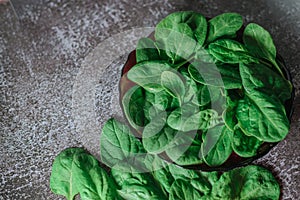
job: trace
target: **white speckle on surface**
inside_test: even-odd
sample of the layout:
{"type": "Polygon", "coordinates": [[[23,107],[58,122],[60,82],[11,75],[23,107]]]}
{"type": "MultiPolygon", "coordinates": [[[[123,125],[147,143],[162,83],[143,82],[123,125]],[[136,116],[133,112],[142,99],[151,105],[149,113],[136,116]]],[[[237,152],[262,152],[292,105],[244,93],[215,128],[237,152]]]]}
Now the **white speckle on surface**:
{"type": "MultiPolygon", "coordinates": [[[[88,0],[84,1],[50,0],[13,0],[16,12],[21,21],[18,21],[9,5],[0,5],[0,143],[0,199],[10,200],[23,199],[64,199],[50,191],[49,180],[53,159],[60,151],[68,147],[83,145],[72,115],[72,92],[76,78],[82,68],[85,58],[100,43],[111,36],[134,27],[150,27],[155,25],[158,21],[171,12],[181,10],[196,10],[209,17],[228,11],[240,13],[244,18],[245,22],[256,22],[262,25],[271,32],[280,54],[284,57],[294,79],[294,84],[296,88],[296,95],[299,99],[300,83],[300,53],[298,49],[300,45],[300,24],[299,16],[300,6],[298,0],[232,1],[203,0],[151,1],[106,0],[98,1],[88,0]]],[[[300,111],[298,106],[292,122],[290,134],[264,157],[255,162],[273,171],[280,182],[282,190],[282,199],[297,199],[300,195],[299,185],[300,175],[299,171],[300,161],[299,147],[300,111]]],[[[99,124],[99,130],[107,118],[119,112],[119,107],[115,105],[118,99],[116,88],[120,71],[113,69],[119,64],[116,62],[109,65],[103,76],[99,78],[95,84],[95,119],[99,124]],[[104,77],[110,77],[112,81],[104,77]]],[[[101,61],[101,56],[94,56],[101,61]]]]}

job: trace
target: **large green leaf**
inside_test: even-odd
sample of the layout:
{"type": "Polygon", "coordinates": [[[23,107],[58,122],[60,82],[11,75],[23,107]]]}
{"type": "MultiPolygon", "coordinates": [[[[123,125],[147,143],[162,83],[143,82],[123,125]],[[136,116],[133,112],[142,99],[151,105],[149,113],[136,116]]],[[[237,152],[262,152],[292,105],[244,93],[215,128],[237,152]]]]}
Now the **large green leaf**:
{"type": "Polygon", "coordinates": [[[222,164],[228,159],[232,152],[231,141],[232,136],[230,136],[234,133],[225,126],[226,125],[221,125],[213,128],[207,131],[206,135],[205,133],[205,138],[201,148],[202,154],[203,157],[206,164],[210,166],[218,166],[222,164]]]}
{"type": "Polygon", "coordinates": [[[126,163],[126,164],[117,165],[112,168],[111,173],[117,184],[119,188],[117,191],[121,197],[125,200],[142,200],[146,199],[153,200],[167,200],[167,198],[151,174],[151,173],[147,172],[141,173],[143,172],[137,172],[137,170],[133,168],[130,164],[126,163]]]}
{"type": "Polygon", "coordinates": [[[209,43],[221,37],[228,37],[230,38],[235,37],[237,31],[242,27],[243,23],[243,21],[242,16],[236,13],[224,13],[215,17],[208,21],[208,25],[209,29],[206,43],[208,44],[209,43]]]}
{"type": "Polygon", "coordinates": [[[209,44],[208,49],[209,53],[216,59],[224,63],[234,64],[242,62],[257,62],[257,58],[256,60],[253,56],[252,57],[244,45],[240,43],[237,41],[229,39],[221,39],[209,44]]]}
{"type": "Polygon", "coordinates": [[[70,148],[63,151],[56,157],[52,167],[52,171],[50,179],[50,186],[52,191],[57,194],[64,195],[68,200],[72,200],[76,194],[80,194],[82,200],[96,199],[100,199],[115,200],[117,197],[117,195],[114,183],[103,169],[99,167],[98,162],[94,157],[87,153],[81,148],[70,148]]]}
{"type": "Polygon", "coordinates": [[[176,200],[199,199],[201,198],[201,196],[200,192],[195,189],[191,184],[190,181],[178,179],[172,185],[170,191],[169,200],[176,200]]]}
{"type": "Polygon", "coordinates": [[[131,132],[129,127],[119,122],[114,119],[109,119],[103,127],[101,136],[100,141],[100,145],[101,161],[108,166],[111,167],[120,162],[126,158],[133,157],[140,153],[144,153],[145,151],[143,148],[142,143],[136,138],[134,136],[131,132]]]}
{"type": "Polygon", "coordinates": [[[159,61],[146,61],[137,64],[128,71],[127,76],[130,80],[136,83],[144,88],[150,92],[158,92],[162,90],[164,89],[161,85],[161,76],[162,72],[170,70],[171,68],[169,64],[165,62],[159,61]]]}
{"type": "Polygon", "coordinates": [[[226,64],[218,65],[199,62],[193,62],[193,63],[189,65],[188,70],[194,80],[202,84],[220,87],[224,87],[226,89],[235,89],[240,88],[242,87],[242,83],[240,75],[238,66],[226,64]]]}
{"type": "Polygon", "coordinates": [[[254,91],[259,91],[267,94],[274,97],[278,98],[283,102],[291,97],[291,87],[292,89],[291,83],[281,76],[276,73],[271,69],[265,65],[259,63],[255,63],[247,64],[241,63],[240,66],[240,72],[242,79],[243,85],[246,91],[250,94],[254,91]]]}
{"type": "Polygon", "coordinates": [[[249,165],[249,166],[242,168],[235,169],[228,172],[223,173],[219,181],[214,184],[212,190],[211,194],[212,198],[217,200],[230,199],[251,200],[256,199],[267,200],[265,199],[274,200],[278,200],[280,195],[280,189],[279,185],[274,177],[271,172],[261,167],[257,166],[253,166],[249,165]]]}
{"type": "Polygon", "coordinates": [[[232,139],[232,147],[234,152],[238,155],[242,157],[251,157],[256,155],[257,153],[257,151],[263,142],[263,141],[258,140],[257,138],[252,136],[248,136],[243,133],[241,129],[236,129],[234,132],[232,139]]]}
{"type": "Polygon", "coordinates": [[[246,27],[243,34],[243,41],[246,47],[251,53],[252,54],[259,58],[262,58],[270,61],[282,76],[283,76],[283,74],[277,62],[276,61],[276,48],[273,42],[273,40],[269,32],[262,27],[257,24],[253,23],[249,23],[246,27]]]}
{"type": "Polygon", "coordinates": [[[237,115],[238,123],[243,132],[250,136],[254,136],[261,140],[268,142],[276,142],[280,141],[285,138],[288,133],[289,129],[289,121],[286,115],[284,106],[283,106],[278,98],[271,97],[263,93],[255,91],[252,91],[251,94],[246,93],[244,99],[239,101],[237,109],[237,115]]]}

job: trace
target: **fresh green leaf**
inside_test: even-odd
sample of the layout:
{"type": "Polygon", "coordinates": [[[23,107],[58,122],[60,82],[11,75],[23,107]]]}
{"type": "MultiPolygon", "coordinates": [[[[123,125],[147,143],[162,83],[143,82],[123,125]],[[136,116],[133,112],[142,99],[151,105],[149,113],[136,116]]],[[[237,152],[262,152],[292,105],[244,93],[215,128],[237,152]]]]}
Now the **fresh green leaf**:
{"type": "Polygon", "coordinates": [[[141,130],[148,122],[148,121],[145,116],[144,110],[146,101],[145,96],[145,90],[139,86],[136,85],[131,88],[127,91],[123,97],[122,102],[122,104],[125,116],[131,126],[137,130],[141,130]]]}
{"type": "Polygon", "coordinates": [[[225,125],[220,125],[222,126],[217,126],[211,129],[206,133],[204,141],[201,148],[202,153],[205,163],[210,166],[218,166],[224,163],[232,153],[231,140],[231,135],[234,133],[228,129],[225,125]]]}
{"type": "Polygon", "coordinates": [[[185,94],[185,84],[180,76],[173,72],[169,71],[164,71],[161,75],[161,84],[168,93],[172,96],[178,99],[181,104],[182,102],[183,97],[185,94]]]}
{"type": "Polygon", "coordinates": [[[166,125],[166,121],[167,115],[165,111],[161,111],[163,112],[158,113],[143,130],[142,139],[143,145],[147,152],[154,153],[160,153],[166,150],[172,143],[177,133],[178,132],[166,125]]]}
{"type": "Polygon", "coordinates": [[[150,92],[158,92],[163,90],[163,88],[161,85],[161,76],[162,72],[167,71],[171,69],[171,67],[168,63],[160,61],[146,61],[137,64],[128,71],[127,77],[132,81],[143,87],[145,89],[150,92]]]}
{"type": "Polygon", "coordinates": [[[167,120],[167,124],[174,129],[182,131],[184,131],[199,130],[197,129],[203,130],[214,127],[215,126],[220,123],[220,118],[215,110],[211,109],[207,109],[202,111],[196,111],[200,109],[191,104],[184,104],[183,106],[177,109],[170,113],[167,120]]]}
{"type": "Polygon", "coordinates": [[[80,188],[79,188],[74,184],[76,181],[76,176],[73,176],[73,171],[75,167],[74,162],[75,158],[77,154],[80,154],[85,152],[83,149],[79,148],[71,148],[63,151],[56,157],[53,164],[52,169],[50,180],[50,186],[52,191],[56,194],[62,195],[64,196],[69,200],[73,200],[76,194],[80,193],[80,188]]]}
{"type": "Polygon", "coordinates": [[[176,200],[199,199],[201,198],[201,194],[191,185],[189,181],[178,179],[172,184],[169,197],[169,200],[176,200]]]}
{"type": "Polygon", "coordinates": [[[281,103],[279,99],[270,97],[271,96],[253,90],[251,94],[246,94],[243,100],[240,100],[238,104],[236,118],[237,116],[239,126],[247,135],[256,137],[260,140],[268,142],[276,142],[280,141],[285,138],[288,133],[289,129],[289,121],[286,115],[284,106],[281,103]]]}
{"type": "Polygon", "coordinates": [[[122,164],[120,165],[114,166],[111,171],[111,173],[119,187],[118,192],[119,195],[125,200],[134,200],[132,199],[139,200],[147,199],[152,200],[166,200],[168,199],[163,192],[151,174],[147,172],[142,173],[140,172],[136,172],[136,169],[132,169],[132,166],[127,164],[122,164]]]}
{"type": "Polygon", "coordinates": [[[206,43],[208,44],[209,43],[221,37],[224,37],[231,38],[236,36],[236,32],[242,27],[243,23],[243,21],[242,16],[236,13],[224,13],[215,17],[208,21],[208,25],[209,29],[206,43]]]}
{"type": "Polygon", "coordinates": [[[141,38],[138,42],[136,49],[136,59],[137,63],[139,63],[145,61],[157,60],[161,60],[161,58],[159,54],[159,51],[156,46],[154,41],[152,39],[148,38],[141,38]]]}
{"type": "Polygon", "coordinates": [[[252,54],[259,58],[262,58],[270,61],[274,66],[277,71],[284,77],[284,76],[277,62],[276,61],[276,48],[273,42],[273,40],[269,32],[262,27],[257,24],[253,23],[249,23],[246,27],[243,34],[243,41],[246,47],[251,53],[252,54]]]}
{"type": "Polygon", "coordinates": [[[134,157],[137,154],[146,152],[143,148],[142,143],[136,138],[134,136],[131,132],[129,127],[119,122],[114,119],[109,119],[103,127],[101,136],[100,141],[100,145],[101,161],[108,166],[111,167],[120,162],[126,158],[134,157]]]}
{"type": "Polygon", "coordinates": [[[94,199],[100,199],[115,200],[117,197],[117,195],[114,183],[108,176],[104,170],[98,166],[98,161],[94,157],[87,153],[81,148],[70,148],[61,152],[56,158],[54,162],[52,167],[52,171],[50,179],[50,186],[52,191],[57,194],[63,195],[69,200],[73,200],[76,194],[80,194],[81,200],[94,199]]]}
{"type": "Polygon", "coordinates": [[[214,184],[212,190],[211,196],[216,200],[231,199],[249,200],[254,199],[263,199],[278,200],[280,195],[280,189],[279,185],[273,175],[267,170],[261,167],[249,165],[249,166],[242,168],[235,169],[228,172],[223,173],[219,181],[214,184]]]}
{"type": "Polygon", "coordinates": [[[231,140],[232,140],[232,147],[234,152],[238,155],[242,157],[251,157],[256,155],[257,153],[257,151],[263,142],[252,136],[248,136],[243,133],[241,129],[236,129],[231,140]]]}
{"type": "Polygon", "coordinates": [[[291,90],[292,88],[291,83],[268,67],[262,64],[258,63],[245,64],[241,63],[240,66],[240,71],[242,79],[243,85],[246,91],[250,94],[254,91],[258,91],[269,95],[280,99],[282,103],[286,100],[291,98],[291,90]]]}
{"type": "Polygon", "coordinates": [[[189,65],[188,70],[192,78],[196,81],[200,83],[205,85],[209,85],[219,87],[223,87],[226,89],[235,89],[240,88],[242,87],[242,83],[238,67],[233,65],[225,64],[216,66],[215,64],[209,63],[193,62],[193,63],[189,65]]]}
{"type": "Polygon", "coordinates": [[[234,40],[228,39],[221,39],[209,44],[208,49],[209,53],[216,59],[224,63],[235,64],[243,62],[257,62],[257,59],[250,55],[248,51],[244,45],[234,40]]]}

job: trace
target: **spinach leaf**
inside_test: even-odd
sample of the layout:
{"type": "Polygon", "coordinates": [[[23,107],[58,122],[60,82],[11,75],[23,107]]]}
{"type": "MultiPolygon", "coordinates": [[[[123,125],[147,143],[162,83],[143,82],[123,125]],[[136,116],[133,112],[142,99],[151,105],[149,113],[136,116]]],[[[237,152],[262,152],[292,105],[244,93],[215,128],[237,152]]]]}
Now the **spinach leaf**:
{"type": "Polygon", "coordinates": [[[209,44],[208,49],[209,53],[216,59],[224,63],[234,64],[242,62],[258,62],[257,59],[250,55],[250,54],[244,45],[234,40],[228,39],[221,39],[209,44]]]}
{"type": "Polygon", "coordinates": [[[182,99],[185,94],[185,84],[180,76],[173,72],[169,71],[164,71],[161,75],[161,84],[168,93],[172,96],[178,99],[180,104],[182,104],[182,99]]]}
{"type": "Polygon", "coordinates": [[[193,32],[191,28],[185,23],[181,23],[177,24],[173,24],[171,29],[166,28],[164,27],[158,28],[158,25],[156,28],[155,36],[158,43],[159,43],[163,44],[161,45],[164,49],[171,60],[173,64],[177,64],[189,59],[192,55],[195,47],[196,45],[196,41],[194,38],[193,32]]]}
{"type": "Polygon", "coordinates": [[[111,171],[111,173],[115,180],[119,188],[117,191],[120,196],[125,200],[134,200],[132,199],[141,200],[145,199],[154,200],[166,200],[168,199],[163,192],[151,174],[152,173],[146,173],[136,172],[136,169],[130,169],[133,167],[130,165],[126,164],[122,164],[120,165],[114,166],[111,171]]]}
{"type": "Polygon", "coordinates": [[[186,92],[183,99],[183,103],[185,103],[189,104],[190,103],[199,106],[204,106],[210,103],[211,99],[210,98],[210,94],[209,90],[207,86],[202,84],[197,84],[190,76],[187,69],[185,68],[183,68],[180,72],[185,79],[187,87],[186,90],[186,92]]]}
{"type": "Polygon", "coordinates": [[[199,130],[204,130],[215,126],[220,123],[220,118],[215,110],[211,109],[202,110],[197,112],[198,108],[191,104],[184,104],[183,106],[177,109],[170,113],[167,120],[167,124],[174,129],[186,132],[187,131],[196,130],[201,129],[199,130]]]}
{"type": "Polygon", "coordinates": [[[176,12],[169,15],[164,19],[159,22],[156,26],[155,32],[155,36],[156,40],[163,40],[163,39],[168,37],[170,30],[171,31],[179,24],[187,24],[191,29],[195,38],[196,38],[198,45],[202,46],[203,45],[206,38],[207,28],[207,23],[205,17],[198,13],[190,11],[183,11],[179,12],[176,12]]]}
{"type": "Polygon", "coordinates": [[[273,42],[273,40],[269,32],[267,31],[262,27],[257,24],[253,23],[249,23],[246,27],[243,34],[243,41],[246,47],[251,53],[252,54],[259,58],[262,58],[270,61],[274,66],[277,71],[284,77],[284,76],[277,62],[276,61],[276,48],[273,42]]]}
{"type": "Polygon", "coordinates": [[[180,143],[179,145],[170,147],[166,151],[166,153],[171,160],[177,164],[181,166],[184,166],[202,164],[203,162],[203,160],[201,152],[201,145],[197,144],[189,143],[180,143]]]}
{"type": "Polygon", "coordinates": [[[261,92],[253,91],[250,96],[247,92],[243,100],[240,100],[238,104],[236,116],[240,127],[247,135],[256,137],[261,140],[268,142],[276,142],[280,141],[285,138],[288,133],[289,129],[289,122],[285,112],[285,108],[281,103],[279,99],[272,97],[261,92]]]}
{"type": "Polygon", "coordinates": [[[212,189],[211,196],[215,199],[223,200],[224,199],[239,199],[243,200],[258,199],[267,199],[278,200],[280,195],[280,188],[273,175],[267,170],[261,167],[249,165],[249,166],[232,170],[228,172],[223,173],[219,181],[214,184],[212,189]]]}
{"type": "Polygon", "coordinates": [[[101,136],[100,141],[100,145],[101,161],[105,164],[110,167],[122,161],[123,159],[133,157],[137,154],[145,152],[141,142],[132,134],[129,127],[119,122],[114,119],[109,119],[103,127],[101,136]]]}
{"type": "Polygon", "coordinates": [[[243,21],[242,16],[236,13],[224,13],[215,17],[208,21],[208,25],[209,29],[206,44],[210,43],[217,39],[221,37],[227,37],[231,38],[236,36],[236,32],[242,27],[243,23],[243,21]]]}
{"type": "Polygon", "coordinates": [[[76,195],[80,192],[80,188],[75,184],[76,180],[76,176],[73,176],[73,171],[75,167],[74,162],[76,154],[80,154],[85,152],[83,149],[79,148],[71,148],[63,151],[56,157],[54,161],[52,166],[52,170],[50,180],[50,186],[52,191],[56,194],[62,195],[64,196],[69,200],[73,200],[75,196],[76,195]]]}
{"type": "Polygon", "coordinates": [[[122,104],[125,116],[131,126],[137,130],[141,130],[148,122],[145,116],[144,110],[146,102],[144,89],[141,87],[136,85],[131,88],[127,91],[123,97],[122,102],[122,104]]]}
{"type": "Polygon", "coordinates": [[[75,195],[80,193],[81,199],[102,199],[115,200],[117,196],[114,183],[103,169],[99,167],[98,162],[94,157],[87,153],[81,148],[70,148],[61,152],[56,158],[54,162],[52,167],[52,171],[50,179],[50,186],[52,191],[57,194],[63,195],[69,200],[73,200],[75,195]]]}
{"type": "Polygon", "coordinates": [[[169,197],[169,200],[180,200],[195,199],[199,199],[201,198],[201,194],[191,185],[189,181],[178,179],[172,184],[169,197]]]}
{"type": "Polygon", "coordinates": [[[250,94],[254,91],[258,91],[269,95],[270,96],[280,99],[282,103],[286,100],[291,98],[291,95],[292,87],[291,83],[268,67],[264,65],[259,63],[255,63],[247,64],[241,63],[240,66],[240,72],[242,79],[243,85],[246,91],[250,94]]]}
{"type": "Polygon", "coordinates": [[[161,85],[161,76],[162,72],[167,71],[171,69],[171,67],[168,63],[160,61],[146,61],[137,64],[128,71],[127,77],[132,81],[143,87],[145,89],[150,92],[158,92],[162,90],[164,89],[161,85]]]}
{"type": "Polygon", "coordinates": [[[258,148],[260,147],[263,142],[263,141],[258,140],[257,138],[252,136],[248,136],[243,133],[241,129],[236,129],[231,140],[232,142],[232,147],[234,152],[238,155],[242,157],[251,157],[256,155],[257,153],[258,148]]]}
{"type": "Polygon", "coordinates": [[[138,42],[136,49],[136,62],[139,63],[144,61],[157,60],[161,60],[161,58],[159,54],[159,51],[156,46],[154,41],[152,39],[148,38],[141,38],[138,42]]]}
{"type": "Polygon", "coordinates": [[[166,125],[166,121],[167,115],[165,111],[163,111],[159,113],[149,122],[151,123],[147,124],[143,131],[142,137],[142,141],[144,148],[148,151],[146,152],[155,153],[160,153],[166,150],[172,143],[177,133],[178,132],[166,125]]]}
{"type": "Polygon", "coordinates": [[[190,66],[189,64],[188,70],[192,78],[196,81],[202,84],[220,87],[224,87],[226,89],[235,89],[240,88],[242,87],[242,83],[240,75],[239,69],[237,66],[226,64],[219,65],[217,66],[213,64],[204,63],[200,62],[193,62],[190,66]]]}
{"type": "Polygon", "coordinates": [[[231,140],[231,139],[233,132],[226,127],[225,125],[220,125],[222,126],[217,126],[207,131],[206,135],[205,133],[205,138],[201,148],[202,153],[204,161],[207,165],[212,166],[218,166],[224,163],[232,153],[231,140]]]}

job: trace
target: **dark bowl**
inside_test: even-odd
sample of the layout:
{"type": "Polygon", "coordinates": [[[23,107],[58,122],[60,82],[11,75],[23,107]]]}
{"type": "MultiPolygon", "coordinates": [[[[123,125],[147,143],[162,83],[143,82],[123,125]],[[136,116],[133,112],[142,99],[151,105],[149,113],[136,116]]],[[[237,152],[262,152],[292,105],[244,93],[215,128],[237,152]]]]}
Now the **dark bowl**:
{"type": "MultiPolygon", "coordinates": [[[[212,167],[205,164],[190,165],[186,166],[182,166],[182,167],[191,169],[195,169],[205,171],[226,171],[238,167],[244,166],[249,164],[255,160],[263,156],[269,152],[277,143],[268,143],[264,142],[260,147],[257,152],[256,156],[245,158],[239,156],[233,152],[224,164],[216,167],[212,167]]],[[[124,95],[127,91],[136,84],[132,82],[127,78],[127,73],[136,63],[136,52],[134,49],[128,56],[127,62],[125,64],[122,70],[122,75],[121,79],[119,83],[120,105],[124,95]]],[[[294,86],[293,88],[291,98],[285,102],[285,108],[287,117],[290,121],[293,113],[293,104],[295,93],[294,86]]],[[[279,62],[283,72],[286,78],[292,83],[292,79],[289,71],[285,63],[283,58],[278,54],[276,60],[279,62]]],[[[164,159],[168,161],[172,162],[164,152],[159,155],[164,159]]],[[[241,40],[241,34],[243,31],[244,27],[237,33],[237,40],[241,40]]],[[[136,131],[132,128],[139,137],[140,139],[142,133],[136,131]]],[[[148,37],[153,38],[153,33],[148,37]]],[[[123,111],[123,107],[121,105],[122,109],[123,111]]]]}

